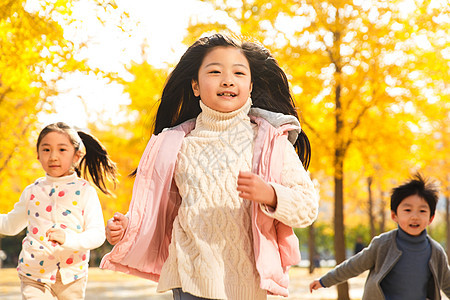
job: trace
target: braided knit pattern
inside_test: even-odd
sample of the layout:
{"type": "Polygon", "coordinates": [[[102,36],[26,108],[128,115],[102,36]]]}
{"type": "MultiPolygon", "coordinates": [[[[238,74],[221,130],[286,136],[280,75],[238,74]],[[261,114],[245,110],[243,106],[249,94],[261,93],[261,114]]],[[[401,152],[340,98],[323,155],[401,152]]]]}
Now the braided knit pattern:
{"type": "Polygon", "coordinates": [[[251,202],[239,197],[236,189],[239,171],[251,171],[253,142],[255,131],[247,115],[251,104],[250,101],[239,110],[229,113],[221,113],[210,109],[202,104],[202,112],[197,118],[196,127],[185,139],[179,154],[175,174],[175,180],[183,200],[173,227],[172,242],[169,248],[169,256],[164,265],[160,278],[159,289],[169,289],[182,286],[184,291],[202,297],[217,299],[266,299],[266,291],[259,289],[259,276],[255,267],[251,226],[251,202]]]}
{"type": "MultiPolygon", "coordinates": [[[[255,265],[251,220],[251,203],[239,197],[237,190],[237,180],[239,171],[251,171],[254,138],[258,127],[251,123],[248,114],[251,104],[251,99],[240,109],[230,113],[222,113],[212,110],[200,102],[202,111],[197,118],[195,129],[184,139],[178,157],[175,173],[175,182],[183,200],[173,224],[172,236],[168,257],[162,269],[157,291],[165,291],[175,288],[182,287],[184,291],[197,296],[214,299],[267,299],[267,293],[259,287],[260,278],[255,265]]],[[[260,206],[265,213],[291,227],[307,227],[317,218],[318,208],[318,194],[313,184],[290,142],[285,138],[281,183],[270,182],[277,196],[277,206],[275,211],[271,211],[264,205],[260,206]]]]}

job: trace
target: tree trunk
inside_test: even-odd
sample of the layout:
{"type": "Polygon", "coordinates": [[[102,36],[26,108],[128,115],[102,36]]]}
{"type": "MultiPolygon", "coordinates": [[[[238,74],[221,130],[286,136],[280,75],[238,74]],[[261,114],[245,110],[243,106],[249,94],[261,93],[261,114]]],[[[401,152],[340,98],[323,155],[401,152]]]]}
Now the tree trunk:
{"type": "MultiPolygon", "coordinates": [[[[2,158],[3,162],[1,166],[0,167],[0,175],[8,166],[8,164],[12,158],[15,153],[16,155],[17,151],[15,149],[19,147],[21,141],[19,140],[17,140],[13,148],[11,149],[14,149],[7,154],[3,153],[0,153],[0,157],[2,158]],[[3,156],[5,157],[3,160],[3,156]]],[[[32,124],[32,121],[29,122],[24,124],[24,126],[19,134],[19,136],[23,136],[22,137],[26,136],[26,134],[28,130],[32,124]]],[[[36,113],[40,112],[42,110],[37,110],[36,113]]]]}
{"type": "Polygon", "coordinates": [[[316,266],[315,265],[316,252],[315,239],[315,235],[314,224],[312,224],[309,226],[308,233],[308,239],[309,263],[310,261],[309,269],[309,273],[312,274],[313,273],[316,266]]]}
{"type": "Polygon", "coordinates": [[[376,234],[375,225],[374,206],[372,191],[372,185],[373,179],[372,177],[368,177],[367,179],[368,197],[368,210],[369,218],[370,230],[371,240],[376,234]]]}
{"type": "MultiPolygon", "coordinates": [[[[340,175],[336,174],[335,177],[335,199],[334,220],[335,234],[334,241],[335,255],[336,265],[342,262],[346,259],[345,248],[344,222],[343,205],[343,174],[341,173],[340,175]]],[[[348,282],[347,282],[337,285],[338,297],[339,300],[349,300],[348,282]]]]}
{"type": "Polygon", "coordinates": [[[380,194],[379,213],[380,218],[379,221],[379,226],[378,233],[375,234],[379,234],[385,231],[386,217],[386,213],[385,209],[386,205],[387,193],[383,191],[381,191],[380,194]]]}
{"type": "MultiPolygon", "coordinates": [[[[445,197],[446,203],[445,207],[446,211],[446,248],[447,256],[450,257],[450,196],[446,196],[448,197],[445,197]]],[[[448,189],[450,189],[449,187],[448,189]]]]}
{"type": "MultiPolygon", "coordinates": [[[[345,248],[344,223],[344,197],[343,193],[344,175],[344,159],[345,151],[343,139],[343,123],[342,108],[340,96],[341,92],[341,86],[339,82],[336,84],[335,97],[336,104],[335,119],[336,124],[335,131],[335,146],[334,169],[334,179],[335,183],[334,192],[335,197],[334,220],[335,237],[334,238],[335,258],[337,265],[346,259],[345,248]]],[[[349,296],[348,283],[346,282],[337,286],[338,296],[338,300],[350,300],[349,296]]],[[[338,75],[340,73],[340,69],[336,66],[338,75]]]]}

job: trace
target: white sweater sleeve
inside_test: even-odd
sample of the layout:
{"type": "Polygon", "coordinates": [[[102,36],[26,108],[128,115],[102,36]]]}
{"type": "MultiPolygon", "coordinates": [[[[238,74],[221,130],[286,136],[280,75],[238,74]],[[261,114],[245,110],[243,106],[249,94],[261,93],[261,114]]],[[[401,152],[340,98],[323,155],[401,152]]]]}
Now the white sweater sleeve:
{"type": "Polygon", "coordinates": [[[106,237],[105,234],[105,228],[102,210],[100,202],[96,191],[93,187],[89,187],[85,192],[85,197],[88,197],[84,211],[84,217],[85,221],[84,232],[78,233],[71,231],[66,231],[66,239],[62,247],[81,251],[83,251],[94,249],[100,247],[104,242],[106,237]]]}
{"type": "Polygon", "coordinates": [[[0,214],[0,234],[9,235],[11,236],[16,235],[22,231],[28,224],[28,218],[27,207],[29,196],[28,189],[25,189],[21,196],[19,201],[14,206],[13,210],[7,214],[0,214]]]}
{"type": "Polygon", "coordinates": [[[306,227],[312,224],[317,217],[319,199],[318,194],[308,174],[304,168],[292,144],[287,139],[284,140],[285,146],[283,167],[281,175],[281,184],[270,182],[275,191],[277,198],[277,206],[275,210],[263,205],[261,207],[263,212],[289,226],[294,227],[306,227]]]}

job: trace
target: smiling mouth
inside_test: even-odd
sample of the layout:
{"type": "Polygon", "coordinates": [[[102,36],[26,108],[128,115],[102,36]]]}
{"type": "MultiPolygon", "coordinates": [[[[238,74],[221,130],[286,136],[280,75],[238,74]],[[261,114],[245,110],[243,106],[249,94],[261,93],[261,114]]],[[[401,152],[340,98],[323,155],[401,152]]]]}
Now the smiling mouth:
{"type": "Polygon", "coordinates": [[[408,226],[415,228],[417,228],[421,226],[418,224],[411,224],[408,226]]]}
{"type": "Polygon", "coordinates": [[[232,97],[236,97],[236,94],[227,92],[223,92],[225,93],[219,93],[218,96],[225,96],[232,97]]]}

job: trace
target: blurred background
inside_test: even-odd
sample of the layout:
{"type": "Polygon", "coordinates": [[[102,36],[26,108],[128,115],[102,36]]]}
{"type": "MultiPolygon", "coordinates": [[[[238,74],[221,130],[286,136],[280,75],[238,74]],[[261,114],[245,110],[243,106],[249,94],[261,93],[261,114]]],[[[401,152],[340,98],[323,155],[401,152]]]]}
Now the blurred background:
{"type": "MultiPolygon", "coordinates": [[[[25,187],[44,174],[36,158],[35,143],[40,129],[49,123],[62,121],[94,134],[105,145],[120,171],[119,184],[110,198],[99,193],[106,222],[116,211],[127,212],[134,179],[127,177],[137,165],[152,131],[152,124],[166,77],[189,45],[202,36],[220,32],[239,35],[262,43],[270,50],[288,76],[303,128],[311,141],[312,157],[309,171],[320,192],[320,216],[312,227],[295,230],[300,239],[304,267],[332,266],[353,254],[357,243],[367,245],[372,237],[395,227],[390,218],[389,201],[390,191],[417,171],[439,183],[441,193],[437,215],[428,232],[450,252],[450,220],[449,211],[450,177],[449,149],[450,137],[450,6],[448,0],[333,0],[268,1],[254,0],[121,0],[0,0],[0,213],[10,212],[25,187]]],[[[5,267],[15,267],[23,233],[15,237],[0,236],[0,259],[5,267]]],[[[92,252],[91,265],[95,266],[110,247],[106,242],[102,247],[92,252]]]]}

